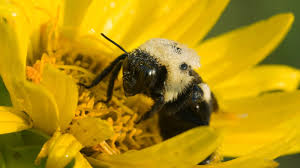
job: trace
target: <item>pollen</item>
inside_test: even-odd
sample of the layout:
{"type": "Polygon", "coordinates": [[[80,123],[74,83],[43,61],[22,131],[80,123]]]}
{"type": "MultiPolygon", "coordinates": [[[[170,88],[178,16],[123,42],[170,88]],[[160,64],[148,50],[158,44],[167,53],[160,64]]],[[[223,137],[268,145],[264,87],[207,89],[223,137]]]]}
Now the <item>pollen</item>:
{"type": "Polygon", "coordinates": [[[114,94],[116,95],[109,104],[104,103],[98,100],[105,100],[106,90],[107,89],[103,86],[107,83],[104,82],[103,84],[100,84],[99,88],[95,88],[95,91],[91,91],[84,88],[79,88],[79,101],[76,113],[75,119],[87,117],[97,117],[107,121],[111,124],[115,132],[114,136],[107,140],[91,148],[95,153],[118,154],[130,150],[134,149],[138,150],[152,145],[161,142],[159,134],[158,126],[148,123],[144,123],[139,125],[135,124],[140,117],[142,113],[139,108],[132,108],[126,105],[127,101],[122,92],[121,87],[116,87],[114,94]]]}
{"type": "Polygon", "coordinates": [[[45,63],[54,64],[55,62],[55,57],[50,57],[46,54],[44,53],[41,59],[42,60],[37,60],[35,64],[32,66],[27,66],[26,69],[26,75],[27,79],[35,83],[40,83],[42,74],[43,66],[44,68],[45,63]]]}

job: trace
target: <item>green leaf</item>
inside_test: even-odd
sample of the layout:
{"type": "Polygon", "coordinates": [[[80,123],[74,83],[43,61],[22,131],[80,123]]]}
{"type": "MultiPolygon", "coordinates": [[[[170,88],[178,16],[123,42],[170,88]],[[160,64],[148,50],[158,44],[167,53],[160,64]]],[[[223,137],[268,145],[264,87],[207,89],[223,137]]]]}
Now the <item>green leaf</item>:
{"type": "Polygon", "coordinates": [[[43,145],[50,137],[44,133],[36,129],[27,129],[29,130],[25,130],[21,132],[20,133],[22,137],[23,141],[25,145],[43,145]]]}
{"type": "Polygon", "coordinates": [[[42,134],[37,131],[32,129],[28,130],[27,130],[15,133],[4,134],[0,135],[0,168],[16,168],[23,167],[21,168],[41,167],[45,167],[45,160],[42,160],[41,165],[39,166],[34,165],[35,158],[36,158],[43,144],[46,140],[48,138],[44,135],[40,135],[42,134]]]}
{"type": "Polygon", "coordinates": [[[0,136],[0,151],[4,150],[5,147],[9,146],[13,147],[18,146],[23,146],[24,144],[24,142],[20,133],[21,132],[16,132],[18,133],[14,133],[2,134],[0,136]]]}
{"type": "Polygon", "coordinates": [[[7,147],[2,151],[2,155],[5,161],[5,163],[0,163],[6,165],[6,168],[30,168],[40,168],[44,167],[44,164],[37,166],[34,164],[34,161],[39,152],[41,148],[40,144],[36,146],[27,146],[11,147],[7,147]]]}
{"type": "Polygon", "coordinates": [[[1,151],[0,152],[0,168],[6,168],[6,164],[1,151]]]}
{"type": "Polygon", "coordinates": [[[1,75],[0,77],[0,96],[1,94],[0,99],[0,106],[10,106],[12,105],[11,102],[9,93],[6,88],[2,80],[1,75]]]}

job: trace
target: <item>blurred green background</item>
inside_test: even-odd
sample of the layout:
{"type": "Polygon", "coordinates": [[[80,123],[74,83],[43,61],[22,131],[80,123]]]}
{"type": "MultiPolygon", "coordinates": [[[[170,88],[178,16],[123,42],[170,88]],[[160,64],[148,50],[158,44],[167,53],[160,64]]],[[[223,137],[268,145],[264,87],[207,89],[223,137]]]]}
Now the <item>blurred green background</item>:
{"type": "MultiPolygon", "coordinates": [[[[294,13],[295,17],[295,21],[291,30],[285,39],[274,52],[261,63],[266,64],[287,64],[297,68],[300,68],[299,43],[300,32],[298,31],[300,27],[300,0],[232,0],[230,4],[225,11],[216,25],[209,34],[208,37],[215,36],[234,29],[239,27],[247,25],[259,20],[267,18],[275,14],[285,12],[290,12],[294,13]]],[[[280,168],[296,168],[300,167],[300,154],[294,155],[282,157],[277,159],[280,163],[280,168]]],[[[10,105],[9,96],[0,78],[0,105],[10,105]]]]}
{"type": "MultiPolygon", "coordinates": [[[[207,38],[219,35],[239,27],[247,25],[259,20],[267,18],[275,14],[285,12],[290,12],[294,13],[295,17],[295,21],[290,31],[286,37],[283,41],[262,63],[263,64],[286,64],[300,69],[300,56],[299,52],[300,48],[300,10],[300,0],[232,0],[218,22],[209,34],[207,38]]],[[[300,154],[283,157],[276,159],[280,164],[280,168],[300,168],[300,154]]],[[[300,109],[300,103],[299,106],[300,109]]]]}

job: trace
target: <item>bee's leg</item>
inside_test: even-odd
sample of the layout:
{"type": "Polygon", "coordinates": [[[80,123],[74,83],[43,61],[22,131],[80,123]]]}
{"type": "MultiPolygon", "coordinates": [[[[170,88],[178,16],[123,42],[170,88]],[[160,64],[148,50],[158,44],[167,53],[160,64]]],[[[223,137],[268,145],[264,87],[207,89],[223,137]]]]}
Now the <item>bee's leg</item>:
{"type": "Polygon", "coordinates": [[[127,57],[127,54],[123,54],[118,57],[107,67],[94,79],[90,85],[86,85],[81,83],[78,84],[81,86],[83,86],[88,89],[93,87],[95,86],[105,78],[113,69],[119,62],[127,57]]]}
{"type": "Polygon", "coordinates": [[[137,122],[137,123],[141,123],[140,122],[149,118],[155,114],[155,113],[160,111],[163,107],[165,103],[164,104],[164,100],[163,96],[162,96],[158,98],[152,106],[150,110],[145,113],[137,122]]]}
{"type": "Polygon", "coordinates": [[[109,81],[109,83],[107,91],[107,100],[104,102],[107,103],[111,100],[113,92],[114,84],[115,81],[119,73],[122,66],[123,61],[122,63],[122,61],[118,63],[113,71],[109,81]]]}

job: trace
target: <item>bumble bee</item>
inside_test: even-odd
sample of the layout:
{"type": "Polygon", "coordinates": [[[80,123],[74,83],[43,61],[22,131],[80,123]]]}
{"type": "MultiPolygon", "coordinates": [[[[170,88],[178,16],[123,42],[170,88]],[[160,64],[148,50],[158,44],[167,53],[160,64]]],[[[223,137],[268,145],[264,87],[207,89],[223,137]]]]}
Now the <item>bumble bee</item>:
{"type": "Polygon", "coordinates": [[[163,138],[167,139],[194,127],[198,126],[209,125],[210,117],[212,112],[217,110],[218,106],[216,99],[209,87],[194,70],[200,67],[200,59],[196,52],[184,45],[171,40],[155,38],[149,40],[136,49],[130,52],[125,51],[123,48],[103,34],[101,35],[121,49],[124,53],[118,57],[95,78],[89,86],[81,84],[87,88],[91,88],[100,82],[110,73],[112,73],[109,82],[107,92],[107,98],[106,102],[110,101],[112,97],[114,82],[123,66],[123,87],[126,96],[133,96],[137,94],[143,94],[153,99],[154,103],[149,111],[145,113],[139,121],[146,120],[155,113],[159,113],[159,119],[160,131],[163,138]]]}

